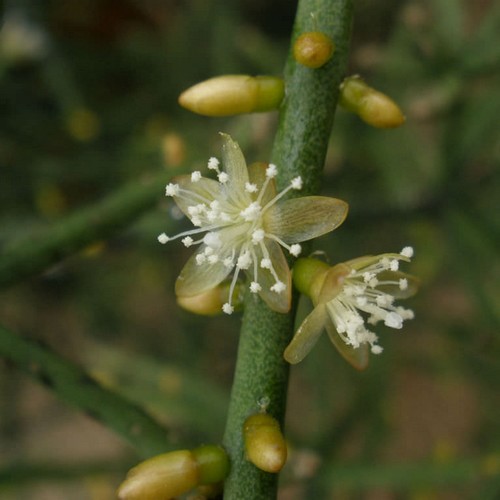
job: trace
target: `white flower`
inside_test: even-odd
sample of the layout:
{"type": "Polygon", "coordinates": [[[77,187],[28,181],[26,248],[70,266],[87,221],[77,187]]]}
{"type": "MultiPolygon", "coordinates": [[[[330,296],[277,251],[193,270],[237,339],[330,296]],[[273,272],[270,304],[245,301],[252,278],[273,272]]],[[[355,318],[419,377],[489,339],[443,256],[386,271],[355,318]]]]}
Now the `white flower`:
{"type": "Polygon", "coordinates": [[[407,246],[400,254],[385,254],[378,256],[365,256],[330,268],[325,264],[313,259],[300,259],[294,269],[294,280],[299,280],[297,286],[310,296],[315,307],[300,326],[284,355],[289,362],[296,363],[302,360],[315,344],[323,329],[327,330],[328,335],[341,354],[358,369],[364,369],[368,362],[368,346],[373,354],[380,354],[383,348],[378,345],[378,336],[366,326],[383,322],[385,326],[395,329],[401,329],[405,320],[411,319],[415,316],[412,310],[395,305],[396,298],[405,298],[411,296],[416,290],[416,279],[398,271],[400,261],[409,262],[414,250],[407,246]],[[306,283],[300,273],[309,266],[309,281],[306,283]]]}
{"type": "Polygon", "coordinates": [[[225,134],[221,134],[223,138],[222,161],[224,171],[219,168],[220,162],[215,158],[210,158],[208,168],[216,172],[217,180],[206,178],[197,172],[179,177],[167,185],[166,194],[173,197],[175,202],[196,228],[181,233],[170,237],[163,233],[158,239],[162,244],[180,237],[186,246],[200,244],[199,249],[185,265],[176,282],[176,292],[179,297],[191,297],[217,286],[233,271],[228,303],[224,304],[223,311],[229,314],[233,311],[232,296],[241,270],[249,276],[251,292],[259,294],[271,309],[280,312],[288,312],[291,300],[291,275],[282,247],[294,256],[298,256],[301,250],[299,243],[322,235],[338,227],[347,215],[347,203],[337,199],[314,196],[282,200],[289,191],[302,189],[302,178],[296,177],[281,193],[276,193],[274,177],[279,173],[275,165],[254,164],[247,169],[246,163],[238,144],[225,134]]]}

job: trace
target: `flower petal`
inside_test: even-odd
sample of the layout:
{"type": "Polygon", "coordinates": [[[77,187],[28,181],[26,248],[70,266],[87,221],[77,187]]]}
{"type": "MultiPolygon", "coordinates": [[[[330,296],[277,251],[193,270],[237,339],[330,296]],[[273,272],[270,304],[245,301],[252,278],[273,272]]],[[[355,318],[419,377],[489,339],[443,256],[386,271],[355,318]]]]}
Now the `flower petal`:
{"type": "Polygon", "coordinates": [[[390,260],[394,259],[399,260],[410,263],[411,259],[407,257],[400,254],[394,253],[385,253],[378,255],[367,255],[355,258],[345,262],[345,264],[357,271],[361,270],[378,262],[382,259],[385,258],[390,260]]]}
{"type": "Polygon", "coordinates": [[[328,320],[325,325],[329,337],[332,342],[338,351],[344,358],[347,361],[355,368],[359,370],[364,370],[368,366],[369,358],[369,344],[362,344],[357,348],[347,345],[342,339],[336,330],[332,322],[328,320]]]}
{"type": "Polygon", "coordinates": [[[313,303],[325,303],[332,300],[342,291],[344,284],[344,279],[348,276],[351,271],[349,267],[342,263],[334,266],[327,271],[324,280],[317,296],[312,296],[313,303]]]}
{"type": "Polygon", "coordinates": [[[315,238],[334,230],[343,222],[347,215],[348,209],[347,203],[339,199],[317,196],[311,196],[287,200],[272,207],[265,215],[265,225],[266,231],[274,234],[289,244],[297,243],[315,238]]]}
{"type": "MultiPolygon", "coordinates": [[[[292,288],[291,279],[291,274],[286,259],[280,246],[274,240],[266,240],[264,244],[267,252],[266,256],[258,244],[254,249],[259,262],[263,258],[270,258],[273,268],[279,280],[286,286],[285,290],[279,293],[272,291],[271,287],[276,283],[276,279],[268,269],[258,268],[258,282],[262,288],[259,292],[260,296],[272,310],[282,313],[286,313],[290,310],[291,304],[291,292],[292,288]]],[[[248,271],[249,276],[252,277],[252,267],[248,271]]]]}
{"type": "Polygon", "coordinates": [[[206,263],[199,265],[196,260],[196,256],[203,253],[207,245],[201,245],[197,252],[192,255],[185,265],[175,283],[175,292],[180,297],[189,297],[200,294],[220,284],[228,275],[231,271],[231,268],[226,266],[221,262],[217,262],[212,264],[206,263]]]}
{"type": "Polygon", "coordinates": [[[221,186],[217,181],[204,177],[196,182],[192,182],[190,175],[182,175],[173,179],[173,182],[179,185],[182,191],[178,196],[174,196],[174,200],[183,213],[190,218],[188,211],[188,207],[197,205],[203,203],[209,205],[211,201],[218,198],[221,190],[221,186]]]}
{"type": "Polygon", "coordinates": [[[249,180],[248,172],[244,156],[239,146],[228,134],[220,133],[223,139],[222,154],[222,161],[225,172],[228,174],[229,178],[230,187],[233,186],[233,189],[244,191],[245,185],[249,180]]]}
{"type": "Polygon", "coordinates": [[[298,363],[304,359],[317,342],[325,326],[325,322],[329,321],[325,304],[319,304],[304,320],[298,329],[290,343],[284,351],[284,356],[285,360],[292,364],[298,363]]]}

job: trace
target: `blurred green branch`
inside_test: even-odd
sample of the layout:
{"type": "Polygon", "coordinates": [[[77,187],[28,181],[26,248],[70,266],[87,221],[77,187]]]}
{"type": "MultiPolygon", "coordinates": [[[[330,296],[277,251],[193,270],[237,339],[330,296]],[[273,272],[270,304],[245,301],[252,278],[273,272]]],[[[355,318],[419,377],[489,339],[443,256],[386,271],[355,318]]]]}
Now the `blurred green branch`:
{"type": "Polygon", "coordinates": [[[62,400],[73,405],[104,424],[119,434],[135,447],[139,454],[146,457],[163,452],[168,448],[168,432],[141,409],[115,393],[103,387],[79,367],[63,358],[39,342],[22,337],[0,326],[0,356],[13,363],[19,368],[39,382],[50,389],[62,400]]]}
{"type": "Polygon", "coordinates": [[[97,477],[101,477],[107,474],[123,474],[133,463],[127,461],[119,462],[115,460],[108,462],[97,461],[73,464],[63,463],[19,463],[13,464],[0,468],[0,491],[12,487],[24,486],[29,483],[42,481],[46,481],[81,480],[82,478],[97,477]]]}
{"type": "Polygon", "coordinates": [[[500,485],[500,477],[499,456],[493,454],[475,458],[453,459],[445,462],[427,461],[391,464],[355,464],[345,465],[336,463],[326,466],[322,472],[320,481],[326,491],[331,492],[332,486],[337,490],[361,491],[369,488],[384,487],[390,487],[392,491],[396,489],[405,489],[442,486],[484,481],[490,479],[500,485]]]}
{"type": "Polygon", "coordinates": [[[169,422],[178,423],[184,428],[188,428],[197,439],[214,440],[220,439],[229,400],[227,392],[193,367],[157,361],[147,356],[121,351],[119,349],[93,345],[84,365],[99,378],[102,377],[118,393],[135,402],[154,416],[166,416],[169,422]],[[134,370],[130,370],[130,366],[134,366],[134,370]]]}
{"type": "Polygon", "coordinates": [[[136,182],[121,188],[103,200],[90,207],[85,208],[60,220],[41,234],[30,234],[10,243],[0,254],[0,287],[5,287],[44,270],[65,258],[84,248],[90,244],[107,238],[112,234],[124,229],[134,220],[142,214],[156,205],[164,187],[170,176],[166,171],[154,177],[143,182],[136,182]]]}
{"type": "MultiPolygon", "coordinates": [[[[334,56],[323,68],[313,70],[297,64],[290,53],[285,71],[287,94],[281,110],[279,127],[273,148],[272,161],[279,166],[281,174],[277,180],[279,186],[283,187],[286,181],[299,174],[304,180],[303,194],[315,193],[318,189],[337,102],[339,84],[344,76],[347,61],[352,11],[351,0],[303,0],[299,2],[291,43],[301,32],[319,30],[332,38],[337,46],[334,56]]],[[[294,311],[287,315],[275,313],[253,295],[247,297],[226,429],[223,442],[231,457],[231,473],[225,483],[225,498],[238,500],[242,498],[267,499],[276,497],[277,475],[262,472],[245,459],[242,438],[242,424],[248,415],[258,410],[258,403],[263,398],[269,399],[268,412],[283,422],[285,413],[289,366],[283,359],[282,354],[292,335],[294,311]]]]}

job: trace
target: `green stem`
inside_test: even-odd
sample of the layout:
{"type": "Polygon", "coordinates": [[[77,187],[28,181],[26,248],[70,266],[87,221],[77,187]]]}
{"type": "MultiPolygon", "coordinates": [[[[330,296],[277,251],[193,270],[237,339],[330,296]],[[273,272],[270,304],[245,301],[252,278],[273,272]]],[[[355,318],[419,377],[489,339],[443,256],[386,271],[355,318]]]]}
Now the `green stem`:
{"type": "MultiPolygon", "coordinates": [[[[293,176],[300,175],[304,181],[304,188],[301,194],[310,194],[318,190],[338,96],[338,89],[346,70],[353,3],[349,0],[300,0],[291,43],[304,31],[321,31],[331,37],[337,46],[334,56],[323,68],[315,70],[297,64],[290,53],[285,72],[287,94],[281,110],[279,127],[273,148],[272,161],[278,165],[281,173],[277,183],[283,187],[293,176]]],[[[270,402],[266,410],[283,423],[285,412],[289,368],[281,356],[292,335],[294,311],[286,315],[273,312],[260,300],[249,294],[246,300],[231,399],[223,442],[231,457],[231,472],[225,483],[224,498],[231,500],[252,499],[271,499],[277,496],[277,476],[259,470],[245,459],[242,435],[242,426],[246,417],[257,410],[260,401],[264,398],[270,402]]]]}
{"type": "Polygon", "coordinates": [[[139,408],[115,393],[101,386],[83,370],[74,364],[66,360],[37,341],[21,337],[0,326],[0,356],[13,363],[19,368],[50,389],[63,400],[82,410],[119,434],[135,447],[140,455],[146,457],[164,452],[169,449],[168,432],[139,408]]]}
{"type": "Polygon", "coordinates": [[[157,203],[163,188],[170,176],[166,171],[156,177],[145,182],[136,182],[124,187],[92,206],[81,210],[74,214],[68,216],[47,229],[40,235],[31,234],[23,237],[9,245],[0,256],[0,287],[4,287],[41,272],[45,270],[52,265],[84,248],[89,244],[109,237],[109,235],[125,228],[134,220],[157,203]]]}

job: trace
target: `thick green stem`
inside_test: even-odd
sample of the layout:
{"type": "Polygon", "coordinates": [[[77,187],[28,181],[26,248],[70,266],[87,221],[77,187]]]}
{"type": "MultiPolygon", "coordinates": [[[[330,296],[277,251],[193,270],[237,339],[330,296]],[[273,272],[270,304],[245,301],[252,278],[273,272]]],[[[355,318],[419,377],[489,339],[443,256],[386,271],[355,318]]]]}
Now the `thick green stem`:
{"type": "Polygon", "coordinates": [[[170,176],[166,171],[156,177],[143,182],[136,182],[122,188],[90,207],[86,208],[66,217],[47,229],[41,234],[30,234],[11,243],[0,255],[0,287],[4,287],[46,270],[50,266],[84,248],[91,243],[107,238],[112,234],[127,227],[130,223],[146,211],[158,203],[158,196],[170,176]]]}
{"type": "Polygon", "coordinates": [[[0,326],[0,356],[11,362],[51,390],[64,401],[73,405],[95,418],[122,436],[134,446],[140,455],[147,457],[164,452],[169,449],[168,432],[142,410],[115,393],[103,387],[79,367],[66,360],[45,346],[36,341],[21,337],[0,326]]]}
{"type": "MultiPolygon", "coordinates": [[[[282,187],[294,176],[301,175],[305,184],[301,194],[310,194],[316,192],[319,185],[338,96],[338,88],[345,75],[352,15],[352,4],[350,0],[300,0],[291,43],[304,31],[321,31],[332,38],[336,45],[336,51],[332,59],[320,69],[310,69],[296,63],[290,53],[285,72],[286,96],[281,110],[279,127],[273,149],[272,160],[280,169],[279,183],[282,187]]],[[[264,303],[253,295],[247,294],[236,367],[226,428],[223,442],[231,457],[231,472],[225,483],[224,498],[232,500],[253,499],[271,499],[276,497],[278,476],[261,471],[245,459],[242,432],[242,426],[246,417],[259,409],[259,403],[265,398],[268,402],[267,411],[283,423],[284,419],[289,368],[281,355],[292,336],[294,310],[287,315],[271,312],[264,303]]]]}

